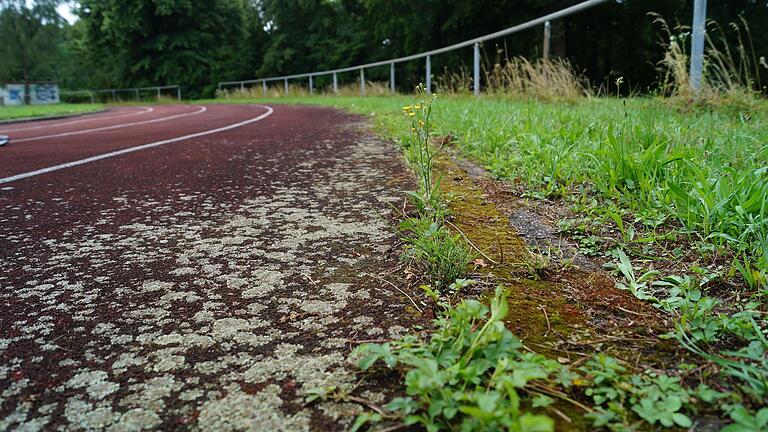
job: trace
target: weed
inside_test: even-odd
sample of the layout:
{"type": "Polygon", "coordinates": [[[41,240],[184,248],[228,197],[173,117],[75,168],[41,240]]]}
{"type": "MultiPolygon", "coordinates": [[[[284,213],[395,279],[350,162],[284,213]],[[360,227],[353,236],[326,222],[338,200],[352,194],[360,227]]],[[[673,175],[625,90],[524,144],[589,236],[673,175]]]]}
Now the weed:
{"type": "Polygon", "coordinates": [[[673,97],[672,101],[686,105],[695,105],[707,107],[725,107],[740,112],[751,112],[754,108],[758,93],[762,88],[759,79],[758,67],[767,67],[756,58],[749,27],[744,17],[728,26],[735,37],[736,42],[735,49],[731,49],[724,29],[716,23],[711,22],[707,25],[711,30],[707,32],[704,59],[704,71],[702,86],[697,92],[692,89],[688,74],[688,55],[685,49],[691,29],[682,25],[672,29],[660,15],[652,14],[666,36],[666,40],[662,44],[666,51],[664,58],[660,63],[660,70],[662,77],[661,92],[673,97]],[[719,37],[713,39],[712,33],[719,33],[719,37]]]}
{"type": "Polygon", "coordinates": [[[551,267],[552,259],[552,250],[548,248],[542,252],[538,252],[534,250],[530,250],[523,260],[523,266],[531,277],[536,280],[541,280],[546,271],[551,267]]]}
{"type": "Polygon", "coordinates": [[[694,408],[694,396],[700,393],[713,397],[721,396],[705,386],[701,387],[695,391],[690,391],[682,386],[679,378],[650,371],[639,374],[630,374],[616,359],[599,353],[579,369],[592,381],[592,386],[586,389],[585,393],[592,398],[595,405],[595,411],[587,415],[593,420],[593,425],[597,427],[606,427],[614,431],[627,431],[636,429],[634,415],[651,425],[659,424],[665,427],[679,426],[687,429],[692,426],[692,420],[683,412],[692,412],[694,408]]]}
{"type": "Polygon", "coordinates": [[[384,407],[402,419],[406,425],[420,424],[429,431],[446,430],[503,430],[523,432],[545,432],[554,430],[554,423],[549,417],[532,413],[526,410],[521,401],[520,391],[537,391],[528,385],[555,377],[562,367],[555,361],[524,351],[521,342],[502,324],[508,308],[502,289],[498,287],[489,308],[476,300],[465,300],[455,308],[449,307],[443,316],[435,320],[435,331],[426,338],[411,335],[390,344],[359,346],[354,355],[360,357],[358,365],[364,371],[380,361],[390,368],[399,368],[404,371],[404,382],[407,396],[393,399],[384,407]]]}
{"type": "MultiPolygon", "coordinates": [[[[436,98],[435,93],[430,97],[424,97],[414,105],[407,105],[403,107],[403,114],[410,124],[410,139],[404,142],[407,159],[412,162],[420,179],[418,194],[414,193],[411,194],[420,210],[433,212],[438,210],[441,206],[439,182],[433,176],[435,155],[439,152],[440,148],[433,148],[431,141],[431,120],[432,108],[436,98]]],[[[417,88],[418,94],[425,95],[425,88],[421,85],[417,88]]]]}
{"type": "Polygon", "coordinates": [[[402,222],[400,227],[407,245],[405,249],[405,258],[414,260],[422,266],[424,272],[438,289],[446,288],[465,275],[472,256],[468,248],[463,242],[459,236],[454,236],[442,225],[430,217],[422,217],[418,218],[409,218],[402,222]]]}
{"type": "Polygon", "coordinates": [[[613,252],[619,263],[615,265],[624,278],[624,282],[617,282],[617,287],[629,291],[636,297],[642,300],[656,300],[652,292],[649,291],[649,284],[656,275],[660,274],[656,271],[647,271],[637,278],[635,270],[626,254],[622,251],[618,249],[613,252]]]}

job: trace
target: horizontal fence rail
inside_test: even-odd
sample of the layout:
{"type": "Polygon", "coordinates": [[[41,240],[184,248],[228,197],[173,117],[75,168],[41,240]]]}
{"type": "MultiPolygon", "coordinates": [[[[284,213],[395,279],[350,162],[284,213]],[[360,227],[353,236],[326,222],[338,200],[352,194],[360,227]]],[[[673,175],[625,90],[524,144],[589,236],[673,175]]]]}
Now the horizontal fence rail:
{"type": "Polygon", "coordinates": [[[176,90],[176,99],[181,102],[181,87],[178,85],[169,85],[163,86],[140,87],[134,88],[112,89],[85,90],[71,91],[63,91],[59,94],[63,96],[85,95],[90,97],[92,103],[94,103],[97,94],[112,94],[112,100],[116,101],[118,93],[133,93],[135,101],[140,101],[140,92],[156,92],[156,96],[159,101],[161,98],[161,94],[163,90],[176,90]]]}
{"type": "Polygon", "coordinates": [[[226,87],[238,86],[243,92],[246,84],[254,84],[261,83],[263,96],[266,96],[268,82],[283,81],[285,94],[289,91],[289,80],[308,78],[310,94],[314,91],[313,84],[313,77],[333,75],[333,87],[334,93],[338,92],[338,81],[337,74],[347,72],[360,71],[360,94],[365,96],[365,69],[390,65],[390,92],[395,93],[395,64],[420,59],[426,59],[426,74],[425,85],[427,93],[431,92],[431,56],[441,54],[471,46],[474,48],[473,75],[473,87],[475,95],[479,95],[481,86],[480,77],[480,44],[484,42],[526,30],[537,26],[544,25],[544,41],[545,51],[547,55],[549,51],[550,21],[558,19],[581,12],[601,4],[617,0],[589,0],[540,17],[499,31],[444,47],[415,54],[397,58],[330,70],[238,81],[218,82],[218,89],[222,90],[226,87]]]}

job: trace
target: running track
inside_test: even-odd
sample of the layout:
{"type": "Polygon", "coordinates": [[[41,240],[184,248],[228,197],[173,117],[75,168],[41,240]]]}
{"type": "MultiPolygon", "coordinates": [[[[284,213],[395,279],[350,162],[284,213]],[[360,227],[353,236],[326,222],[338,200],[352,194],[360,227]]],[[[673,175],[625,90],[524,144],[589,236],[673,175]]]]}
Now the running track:
{"type": "MultiPolygon", "coordinates": [[[[163,105],[148,107],[121,107],[82,117],[0,126],[0,133],[12,136],[10,145],[0,148],[0,375],[0,430],[345,430],[360,407],[329,402],[308,406],[303,402],[309,390],[321,386],[353,389],[357,379],[345,359],[354,340],[389,338],[402,333],[412,320],[404,311],[409,303],[380,279],[397,282],[397,237],[385,217],[410,183],[397,150],[367,133],[358,117],[323,108],[249,105],[163,105]]],[[[382,400],[383,387],[359,387],[354,392],[372,400],[382,400]]]]}

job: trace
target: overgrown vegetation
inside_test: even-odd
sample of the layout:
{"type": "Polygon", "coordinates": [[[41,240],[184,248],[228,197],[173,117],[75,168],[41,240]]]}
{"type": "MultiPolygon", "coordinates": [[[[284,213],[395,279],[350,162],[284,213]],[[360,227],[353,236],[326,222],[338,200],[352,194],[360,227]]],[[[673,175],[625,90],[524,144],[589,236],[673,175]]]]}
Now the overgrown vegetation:
{"type": "Polygon", "coordinates": [[[661,44],[665,51],[664,59],[659,63],[661,75],[660,92],[669,97],[672,102],[682,106],[705,107],[727,107],[738,113],[748,113],[754,109],[755,101],[765,89],[760,76],[768,70],[765,56],[758,56],[748,22],[742,15],[725,29],[715,22],[709,22],[706,39],[703,81],[699,90],[694,92],[688,77],[689,55],[686,50],[690,44],[690,27],[678,25],[673,28],[658,14],[651,14],[662,29],[666,39],[661,44]]]}
{"type": "MultiPolygon", "coordinates": [[[[590,95],[591,91],[586,78],[580,76],[566,59],[558,59],[550,60],[540,59],[533,62],[521,57],[514,57],[496,62],[492,65],[483,68],[483,91],[499,96],[517,98],[534,98],[547,101],[562,101],[573,102],[590,95]]],[[[437,88],[441,93],[464,94],[470,94],[472,87],[472,75],[466,68],[462,68],[458,73],[452,73],[447,71],[437,79],[437,88]]]]}

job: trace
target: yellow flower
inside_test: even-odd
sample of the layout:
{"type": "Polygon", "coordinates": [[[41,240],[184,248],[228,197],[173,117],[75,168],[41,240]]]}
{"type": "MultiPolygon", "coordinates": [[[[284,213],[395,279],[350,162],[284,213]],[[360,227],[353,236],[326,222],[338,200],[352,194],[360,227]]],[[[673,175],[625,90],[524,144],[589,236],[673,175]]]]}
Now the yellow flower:
{"type": "Polygon", "coordinates": [[[413,117],[417,114],[413,112],[408,112],[408,116],[411,117],[413,117]]]}
{"type": "Polygon", "coordinates": [[[417,104],[412,108],[419,109],[423,107],[419,104],[417,104]]]}
{"type": "Polygon", "coordinates": [[[424,127],[425,124],[424,123],[422,120],[419,120],[418,123],[420,127],[424,127]]]}

